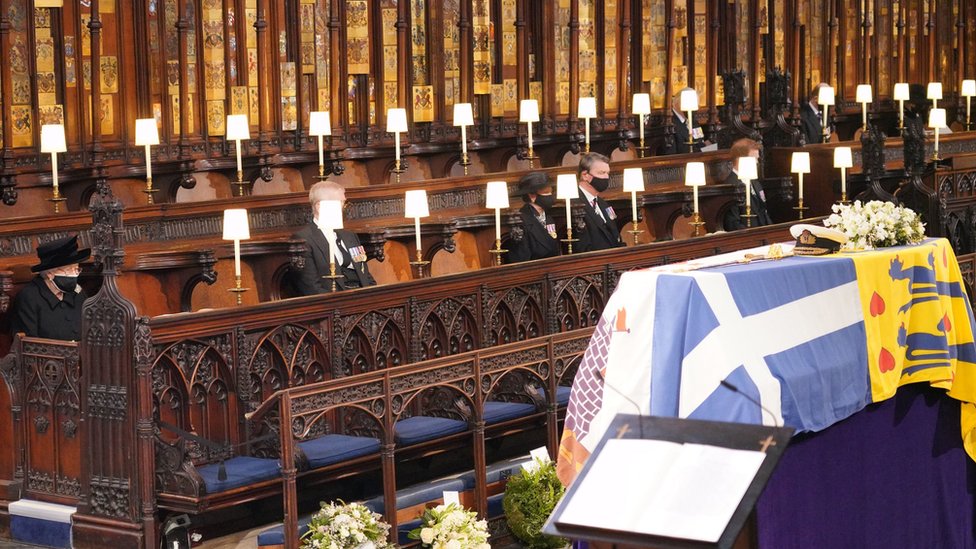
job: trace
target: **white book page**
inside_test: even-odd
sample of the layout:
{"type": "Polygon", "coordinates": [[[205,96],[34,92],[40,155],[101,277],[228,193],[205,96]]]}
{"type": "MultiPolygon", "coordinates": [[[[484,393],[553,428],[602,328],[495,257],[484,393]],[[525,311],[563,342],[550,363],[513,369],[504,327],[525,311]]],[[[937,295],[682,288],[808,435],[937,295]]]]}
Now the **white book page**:
{"type": "Polygon", "coordinates": [[[586,477],[581,479],[574,496],[561,515],[559,522],[584,526],[627,531],[633,531],[666,476],[668,470],[673,466],[681,451],[682,444],[657,440],[635,439],[610,439],[596,457],[586,477]]]}
{"type": "Polygon", "coordinates": [[[678,459],[640,521],[644,525],[638,531],[657,535],[710,542],[718,541],[763,462],[766,454],[756,451],[740,450],[696,444],[685,444],[678,459]]]}

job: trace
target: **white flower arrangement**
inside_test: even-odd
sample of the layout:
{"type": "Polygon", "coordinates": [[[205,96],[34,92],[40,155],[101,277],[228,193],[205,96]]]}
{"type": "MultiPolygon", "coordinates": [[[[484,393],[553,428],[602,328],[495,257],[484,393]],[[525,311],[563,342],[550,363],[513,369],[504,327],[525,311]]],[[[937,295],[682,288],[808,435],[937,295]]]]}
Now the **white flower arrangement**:
{"type": "Polygon", "coordinates": [[[849,239],[844,249],[865,249],[919,243],[925,236],[925,228],[919,216],[913,210],[887,202],[874,200],[863,204],[859,200],[850,205],[835,204],[831,207],[833,212],[824,222],[825,226],[838,230],[846,234],[849,239]]]}
{"type": "Polygon", "coordinates": [[[361,503],[322,503],[320,511],[313,515],[309,525],[309,529],[302,537],[302,549],[391,549],[396,547],[388,542],[390,526],[382,520],[382,515],[373,512],[361,503]]]}
{"type": "Polygon", "coordinates": [[[436,549],[490,549],[488,542],[487,522],[483,520],[477,520],[476,512],[468,511],[454,503],[439,506],[426,510],[421,517],[421,525],[407,534],[410,539],[421,540],[421,547],[436,549]]]}

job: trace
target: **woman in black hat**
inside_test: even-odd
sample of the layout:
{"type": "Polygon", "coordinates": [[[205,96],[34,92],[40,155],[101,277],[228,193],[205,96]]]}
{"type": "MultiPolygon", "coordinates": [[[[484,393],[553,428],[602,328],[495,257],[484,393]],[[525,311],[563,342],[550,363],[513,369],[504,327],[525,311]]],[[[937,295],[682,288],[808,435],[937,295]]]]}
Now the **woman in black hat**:
{"type": "Polygon", "coordinates": [[[513,238],[509,245],[508,261],[512,263],[557,256],[560,250],[555,225],[548,212],[555,203],[551,181],[546,173],[531,173],[520,178],[516,195],[521,195],[525,203],[520,210],[522,220],[521,231],[513,231],[513,238]]]}
{"type": "Polygon", "coordinates": [[[83,304],[87,296],[76,281],[80,272],[79,263],[90,256],[90,249],[78,249],[77,236],[59,239],[39,245],[37,251],[40,262],[31,268],[31,272],[38,273],[18,294],[14,305],[11,326],[13,335],[22,331],[26,336],[79,341],[83,304]]]}

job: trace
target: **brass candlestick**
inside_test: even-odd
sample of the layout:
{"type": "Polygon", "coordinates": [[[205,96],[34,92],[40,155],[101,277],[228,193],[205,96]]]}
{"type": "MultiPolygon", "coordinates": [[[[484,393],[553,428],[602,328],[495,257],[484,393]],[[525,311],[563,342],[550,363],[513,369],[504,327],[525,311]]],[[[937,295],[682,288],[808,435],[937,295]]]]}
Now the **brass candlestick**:
{"type": "Polygon", "coordinates": [[[146,178],[146,188],[141,191],[147,195],[147,203],[150,205],[154,204],[154,199],[153,194],[159,190],[154,188],[153,187],[153,181],[151,176],[146,178]]]}
{"type": "Polygon", "coordinates": [[[468,175],[468,170],[471,163],[468,154],[463,151],[460,164],[463,168],[464,175],[468,175]]]}
{"type": "Polygon", "coordinates": [[[798,219],[800,220],[804,219],[804,213],[808,208],[803,205],[804,203],[802,198],[798,198],[798,206],[792,208],[798,212],[798,219]]]}
{"type": "Polygon", "coordinates": [[[693,228],[693,232],[692,236],[695,237],[701,236],[701,229],[704,227],[705,223],[702,219],[699,212],[693,212],[691,224],[693,228]]]}
{"type": "Polygon", "coordinates": [[[496,238],[495,243],[495,248],[489,250],[489,253],[493,254],[494,258],[494,265],[498,266],[502,265],[502,261],[501,254],[505,253],[509,250],[501,248],[501,240],[496,238]]]}
{"type": "Polygon", "coordinates": [[[534,153],[534,148],[530,145],[527,150],[527,154],[525,158],[529,163],[529,168],[532,169],[533,167],[533,162],[537,157],[534,153]]]}
{"type": "Polygon", "coordinates": [[[344,277],[342,276],[344,275],[336,274],[336,270],[334,257],[330,259],[330,275],[324,275],[320,278],[331,280],[331,291],[336,292],[338,288],[337,285],[337,280],[344,277]]]}
{"type": "Polygon", "coordinates": [[[243,288],[242,285],[241,275],[235,275],[235,287],[227,290],[236,294],[236,302],[238,306],[242,305],[242,293],[250,290],[247,288],[243,288]]]}
{"type": "Polygon", "coordinates": [[[628,233],[632,235],[633,239],[635,245],[639,244],[639,235],[645,231],[638,229],[638,220],[634,219],[632,222],[632,229],[628,233]]]}
{"type": "Polygon", "coordinates": [[[417,272],[417,278],[425,278],[425,267],[431,262],[423,260],[423,253],[421,249],[416,249],[416,260],[410,262],[410,265],[416,268],[417,272]]]}
{"type": "Polygon", "coordinates": [[[52,197],[47,199],[48,201],[53,203],[54,207],[54,213],[60,213],[60,203],[65,202],[67,199],[60,194],[59,188],[55,187],[53,190],[52,197]]]}
{"type": "Polygon", "coordinates": [[[847,199],[847,195],[846,191],[842,191],[841,196],[840,204],[845,204],[843,205],[849,204],[850,201],[847,199]]]}
{"type": "Polygon", "coordinates": [[[572,243],[579,240],[572,238],[571,220],[567,224],[567,237],[560,241],[567,244],[567,253],[571,255],[573,252],[572,243]]]}
{"type": "Polygon", "coordinates": [[[400,175],[406,171],[402,167],[402,162],[400,159],[396,159],[394,168],[392,171],[395,176],[395,182],[400,184],[400,175]]]}
{"type": "Polygon", "coordinates": [[[739,216],[745,219],[746,227],[751,229],[752,225],[752,219],[758,216],[754,215],[756,214],[752,214],[752,210],[751,205],[746,205],[746,214],[739,216]]]}
{"type": "Polygon", "coordinates": [[[237,180],[233,183],[235,187],[237,187],[237,196],[241,197],[245,196],[245,190],[246,184],[243,179],[243,171],[238,169],[237,174],[237,180]]]}

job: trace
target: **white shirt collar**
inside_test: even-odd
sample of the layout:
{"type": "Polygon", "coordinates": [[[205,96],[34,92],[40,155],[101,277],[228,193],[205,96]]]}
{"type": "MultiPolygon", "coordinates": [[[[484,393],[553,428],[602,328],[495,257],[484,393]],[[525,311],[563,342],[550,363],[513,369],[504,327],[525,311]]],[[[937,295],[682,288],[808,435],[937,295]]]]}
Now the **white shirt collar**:
{"type": "Polygon", "coordinates": [[[680,112],[676,110],[672,109],[672,111],[682,124],[686,122],[686,117],[680,112]]]}

